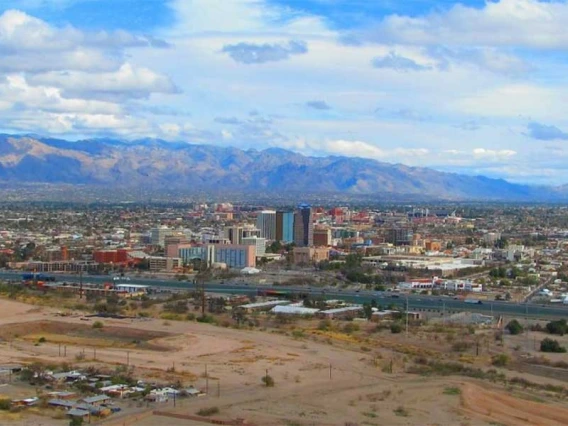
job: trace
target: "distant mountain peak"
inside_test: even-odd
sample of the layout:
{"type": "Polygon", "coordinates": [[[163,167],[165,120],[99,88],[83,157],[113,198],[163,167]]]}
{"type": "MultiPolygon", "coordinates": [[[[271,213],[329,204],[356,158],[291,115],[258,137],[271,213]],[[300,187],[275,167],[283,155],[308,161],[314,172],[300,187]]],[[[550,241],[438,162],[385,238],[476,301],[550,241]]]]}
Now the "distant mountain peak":
{"type": "Polygon", "coordinates": [[[441,199],[546,200],[565,199],[568,187],[548,188],[514,184],[501,179],[441,172],[426,168],[385,163],[370,159],[335,156],[321,157],[305,156],[283,148],[273,147],[259,151],[255,149],[243,150],[239,148],[165,141],[160,139],[146,138],[129,141],[112,138],[87,139],[73,142],[34,135],[11,135],[1,134],[0,139],[0,180],[7,182],[30,182],[134,186],[148,188],[181,188],[199,191],[269,191],[275,194],[289,192],[375,194],[404,194],[441,199]]]}

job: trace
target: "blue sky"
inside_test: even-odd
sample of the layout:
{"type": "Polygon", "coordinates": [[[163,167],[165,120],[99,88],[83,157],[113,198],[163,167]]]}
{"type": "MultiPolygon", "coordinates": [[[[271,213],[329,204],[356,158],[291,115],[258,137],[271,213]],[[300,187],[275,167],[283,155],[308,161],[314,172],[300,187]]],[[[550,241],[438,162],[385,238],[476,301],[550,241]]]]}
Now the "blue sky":
{"type": "Polygon", "coordinates": [[[566,55],[568,48],[568,5],[566,1],[513,0],[484,1],[302,0],[0,0],[0,131],[22,133],[30,132],[70,139],[103,136],[127,138],[154,137],[170,140],[253,148],[281,147],[310,155],[348,155],[470,174],[481,174],[521,182],[556,184],[568,183],[568,117],[568,71],[566,55]]]}

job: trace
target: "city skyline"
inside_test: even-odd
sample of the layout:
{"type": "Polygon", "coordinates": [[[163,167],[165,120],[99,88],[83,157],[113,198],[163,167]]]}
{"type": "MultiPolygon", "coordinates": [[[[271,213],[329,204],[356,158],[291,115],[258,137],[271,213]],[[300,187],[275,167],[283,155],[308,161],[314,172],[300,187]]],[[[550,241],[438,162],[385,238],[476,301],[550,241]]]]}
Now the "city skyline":
{"type": "Polygon", "coordinates": [[[327,0],[280,0],[218,1],[93,2],[80,0],[28,1],[0,1],[0,47],[6,54],[0,72],[1,131],[13,133],[35,133],[69,139],[100,137],[138,138],[155,137],[167,140],[249,148],[281,147],[308,155],[347,155],[469,174],[478,174],[534,184],[559,184],[568,182],[565,164],[568,123],[562,114],[566,81],[562,56],[567,44],[563,29],[568,18],[568,4],[533,0],[405,2],[354,2],[327,0]]]}

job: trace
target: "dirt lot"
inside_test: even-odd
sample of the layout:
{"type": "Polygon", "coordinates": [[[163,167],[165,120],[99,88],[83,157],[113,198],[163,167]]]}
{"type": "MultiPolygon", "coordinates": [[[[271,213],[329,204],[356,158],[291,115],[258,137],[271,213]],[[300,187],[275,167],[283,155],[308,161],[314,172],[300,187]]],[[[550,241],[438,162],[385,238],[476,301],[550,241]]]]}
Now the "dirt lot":
{"type": "Polygon", "coordinates": [[[0,326],[0,339],[7,341],[24,340],[37,343],[40,339],[51,343],[93,347],[105,347],[136,348],[161,351],[174,350],[167,345],[154,343],[155,339],[164,338],[172,334],[164,332],[114,326],[110,326],[99,328],[93,328],[92,324],[64,322],[60,320],[43,320],[21,323],[13,323],[0,326]]]}
{"type": "MultiPolygon", "coordinates": [[[[349,423],[363,425],[419,424],[423,425],[540,424],[568,424],[566,403],[539,395],[540,403],[518,398],[501,387],[477,380],[452,377],[424,377],[403,372],[416,356],[437,357],[436,349],[445,344],[426,334],[414,334],[408,342],[403,335],[382,334],[372,337],[357,337],[337,332],[291,328],[261,330],[237,329],[197,323],[157,320],[103,319],[103,330],[97,330],[79,316],[60,317],[50,308],[37,309],[23,304],[1,300],[0,337],[7,339],[0,347],[0,363],[15,363],[39,360],[51,363],[66,362],[78,367],[92,365],[116,367],[128,363],[137,377],[158,380],[182,380],[185,385],[192,384],[209,393],[203,398],[179,400],[175,409],[171,403],[158,404],[155,408],[194,415],[201,408],[218,407],[220,411],[216,417],[223,419],[243,418],[255,425],[344,425],[349,423]],[[275,387],[265,387],[260,380],[267,374],[275,380],[275,387]],[[35,346],[40,336],[46,337],[46,342],[35,346]],[[61,342],[67,347],[65,356],[61,356],[61,342]]],[[[197,422],[180,422],[167,418],[150,417],[130,424],[142,426],[152,424],[201,424],[197,422]]],[[[29,417],[0,420],[1,424],[27,424],[29,417]]],[[[480,356],[475,362],[486,362],[489,356],[480,356]]],[[[46,420],[43,424],[53,424],[54,420],[46,420]]],[[[111,418],[105,424],[117,423],[111,418]]]]}

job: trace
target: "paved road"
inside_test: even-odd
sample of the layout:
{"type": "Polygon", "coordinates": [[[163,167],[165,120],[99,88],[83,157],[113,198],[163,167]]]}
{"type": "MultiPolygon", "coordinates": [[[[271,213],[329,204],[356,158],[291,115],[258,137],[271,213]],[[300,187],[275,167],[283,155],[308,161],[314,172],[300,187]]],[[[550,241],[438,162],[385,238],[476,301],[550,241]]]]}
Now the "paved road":
{"type": "MultiPolygon", "coordinates": [[[[487,314],[524,317],[555,318],[568,318],[568,306],[546,306],[495,301],[487,301],[480,304],[470,304],[447,297],[438,297],[419,295],[408,295],[409,310],[444,310],[449,313],[462,311],[477,312],[487,314]]],[[[368,303],[374,300],[383,307],[392,304],[396,306],[404,307],[406,303],[406,295],[395,297],[390,293],[345,290],[302,287],[270,287],[241,284],[231,284],[209,283],[205,285],[207,292],[216,293],[256,295],[259,288],[263,290],[274,290],[292,293],[306,293],[316,296],[322,296],[328,299],[339,299],[354,303],[368,303]]],[[[119,281],[124,283],[141,284],[148,285],[157,289],[176,289],[195,290],[195,285],[191,283],[178,281],[131,277],[129,281],[119,281]]],[[[87,275],[83,277],[83,283],[99,283],[108,282],[112,280],[109,276],[91,276],[87,275]]],[[[59,282],[79,283],[79,275],[50,274],[55,276],[59,282]]],[[[12,272],[0,271],[0,279],[13,280],[21,280],[22,274],[18,272],[12,272]]]]}

